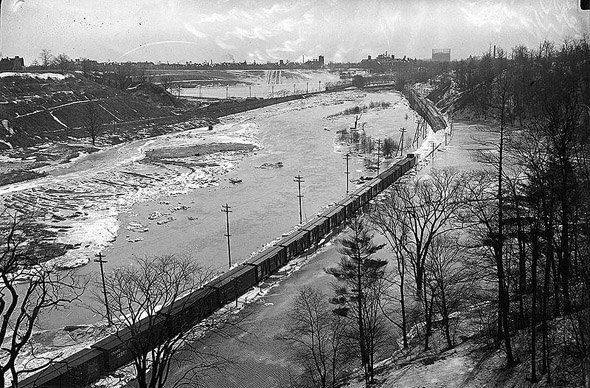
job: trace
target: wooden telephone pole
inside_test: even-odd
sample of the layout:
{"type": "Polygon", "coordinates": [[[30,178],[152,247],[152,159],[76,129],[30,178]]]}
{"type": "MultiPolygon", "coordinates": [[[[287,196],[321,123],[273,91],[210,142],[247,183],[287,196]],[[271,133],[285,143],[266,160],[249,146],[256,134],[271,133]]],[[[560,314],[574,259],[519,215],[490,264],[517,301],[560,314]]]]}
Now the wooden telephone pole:
{"type": "Polygon", "coordinates": [[[231,254],[230,235],[231,237],[230,230],[229,217],[229,213],[231,213],[231,207],[226,203],[227,204],[223,205],[221,211],[225,213],[226,213],[226,234],[223,235],[227,237],[228,258],[229,268],[231,268],[232,262],[231,258],[231,254]]]}
{"type": "Polygon", "coordinates": [[[109,307],[106,289],[105,279],[104,272],[103,264],[109,262],[105,260],[104,260],[101,253],[99,251],[98,255],[98,259],[95,259],[94,262],[98,262],[100,266],[102,283],[106,310],[107,320],[110,326],[112,324],[112,320],[109,307]]]}
{"type": "MultiPolygon", "coordinates": [[[[400,147],[399,145],[400,156],[404,155],[403,154],[404,142],[404,134],[406,131],[406,129],[402,127],[400,130],[401,134],[400,139],[400,143],[399,141],[400,147]]],[[[397,153],[396,154],[397,156],[397,153]]]]}
{"type": "Polygon", "coordinates": [[[296,176],[295,177],[294,182],[297,182],[298,184],[298,189],[299,209],[299,222],[301,225],[302,221],[302,200],[303,196],[301,193],[301,184],[303,181],[304,183],[303,178],[300,174],[296,176]]]}
{"type": "Polygon", "coordinates": [[[377,152],[377,175],[379,175],[380,171],[380,149],[381,141],[379,138],[377,141],[378,145],[377,152]]]}
{"type": "Polygon", "coordinates": [[[346,195],[348,195],[349,191],[349,164],[350,154],[348,151],[344,158],[346,159],[346,173],[345,171],[346,177],[346,195]]]}

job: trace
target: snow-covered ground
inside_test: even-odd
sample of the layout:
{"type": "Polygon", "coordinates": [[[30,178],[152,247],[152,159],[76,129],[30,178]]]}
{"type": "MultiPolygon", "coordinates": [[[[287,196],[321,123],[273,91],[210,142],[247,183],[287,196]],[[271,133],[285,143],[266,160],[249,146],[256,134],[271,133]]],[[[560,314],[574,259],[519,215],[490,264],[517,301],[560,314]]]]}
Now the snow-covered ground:
{"type": "Polygon", "coordinates": [[[43,80],[51,79],[56,80],[63,80],[74,76],[70,74],[48,73],[41,73],[19,72],[0,72],[0,78],[15,77],[27,78],[31,78],[43,80]]]}

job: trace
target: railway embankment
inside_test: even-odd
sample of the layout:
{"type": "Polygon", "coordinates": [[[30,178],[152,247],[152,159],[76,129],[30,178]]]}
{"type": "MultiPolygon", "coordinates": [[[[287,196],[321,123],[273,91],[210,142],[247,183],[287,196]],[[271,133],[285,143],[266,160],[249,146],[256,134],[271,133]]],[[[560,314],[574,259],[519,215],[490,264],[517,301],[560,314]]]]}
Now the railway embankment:
{"type": "Polygon", "coordinates": [[[411,108],[417,112],[428,124],[435,132],[445,129],[447,125],[446,121],[440,111],[435,107],[434,103],[427,98],[422,96],[414,89],[410,85],[404,89],[404,95],[408,100],[411,108]]]}

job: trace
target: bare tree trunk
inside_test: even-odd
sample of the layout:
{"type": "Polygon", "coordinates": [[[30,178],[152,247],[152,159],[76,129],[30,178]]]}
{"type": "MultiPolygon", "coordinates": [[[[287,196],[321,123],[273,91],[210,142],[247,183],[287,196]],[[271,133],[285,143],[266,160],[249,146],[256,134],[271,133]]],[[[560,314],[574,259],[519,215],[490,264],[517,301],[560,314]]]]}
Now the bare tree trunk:
{"type": "Polygon", "coordinates": [[[505,120],[506,98],[504,93],[502,97],[500,128],[498,171],[498,228],[496,258],[497,273],[499,290],[499,300],[503,332],[508,366],[514,365],[515,361],[513,355],[510,335],[508,315],[510,310],[509,299],[506,282],[506,277],[504,272],[503,255],[504,233],[503,229],[504,225],[503,212],[504,201],[503,192],[503,160],[505,129],[505,120]]]}
{"type": "Polygon", "coordinates": [[[532,232],[532,255],[531,278],[532,296],[531,319],[531,374],[530,381],[534,383],[538,382],[536,367],[536,355],[537,347],[536,349],[537,333],[537,316],[536,312],[537,306],[537,268],[539,256],[539,251],[538,232],[534,229],[532,232]]]}
{"type": "Polygon", "coordinates": [[[545,261],[543,292],[542,315],[543,324],[542,327],[543,332],[542,335],[543,338],[542,343],[543,348],[542,352],[543,356],[542,361],[542,373],[547,375],[547,380],[549,384],[551,381],[550,353],[548,318],[549,320],[549,312],[550,282],[554,259],[552,237],[552,223],[550,220],[551,214],[549,217],[545,216],[545,236],[547,251],[545,255],[545,261]]]}
{"type": "Polygon", "coordinates": [[[407,328],[407,320],[405,304],[404,285],[405,274],[401,272],[400,277],[400,302],[401,308],[402,330],[403,346],[405,350],[409,347],[408,343],[407,328]]]}
{"type": "Polygon", "coordinates": [[[444,284],[440,286],[441,292],[441,304],[442,310],[441,312],[443,324],[445,332],[445,336],[447,343],[447,348],[450,349],[453,347],[453,342],[450,333],[450,324],[449,315],[446,297],[445,288],[444,284]]]}
{"type": "Polygon", "coordinates": [[[358,298],[357,302],[358,314],[359,336],[359,342],[361,354],[361,358],[363,366],[365,383],[368,388],[369,382],[368,367],[369,361],[366,346],[365,330],[364,326],[363,311],[363,294],[362,275],[363,271],[362,266],[362,261],[359,257],[357,260],[357,286],[358,298]]]}
{"type": "Polygon", "coordinates": [[[429,344],[429,338],[432,334],[432,323],[434,291],[433,289],[431,293],[430,301],[429,301],[426,285],[423,286],[424,294],[424,298],[423,305],[424,303],[425,321],[425,332],[424,351],[428,351],[430,349],[429,344]]]}

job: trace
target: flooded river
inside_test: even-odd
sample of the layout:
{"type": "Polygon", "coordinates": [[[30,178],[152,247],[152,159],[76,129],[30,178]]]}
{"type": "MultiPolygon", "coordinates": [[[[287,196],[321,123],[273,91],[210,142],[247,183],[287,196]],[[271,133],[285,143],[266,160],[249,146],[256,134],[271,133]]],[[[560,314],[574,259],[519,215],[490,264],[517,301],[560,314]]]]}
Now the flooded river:
{"type": "MultiPolygon", "coordinates": [[[[98,223],[85,223],[86,227],[76,230],[75,225],[69,233],[79,239],[87,234],[89,249],[93,247],[92,239],[102,236],[102,252],[108,262],[105,271],[132,263],[134,256],[175,254],[188,256],[220,272],[229,266],[225,233],[225,214],[221,212],[221,206],[227,203],[231,208],[230,219],[232,259],[234,263],[240,263],[265,244],[291,230],[299,221],[296,175],[302,175],[303,220],[311,218],[328,204],[343,199],[346,191],[346,162],[343,156],[347,149],[336,143],[337,131],[354,125],[355,115],[334,115],[354,106],[384,101],[392,104],[387,108],[371,109],[358,120],[368,135],[382,139],[387,136],[399,140],[401,126],[405,127],[410,141],[416,125],[415,116],[401,95],[394,93],[365,93],[352,91],[316,96],[224,118],[212,133],[201,129],[134,142],[83,158],[39,182],[38,190],[52,178],[51,185],[86,185],[90,183],[115,180],[117,184],[108,186],[109,193],[87,210],[96,214],[98,223]],[[140,163],[146,150],[191,144],[195,142],[250,142],[261,147],[251,154],[215,154],[211,156],[212,166],[206,171],[188,171],[181,166],[174,170],[140,163]],[[159,224],[153,214],[169,214],[169,222],[159,224]],[[129,188],[129,179],[138,175],[151,177],[147,180],[135,180],[136,184],[129,188]],[[241,179],[241,183],[231,184],[228,178],[241,179]],[[280,161],[283,167],[274,168],[280,161]]],[[[67,325],[92,323],[99,319],[81,306],[74,306],[66,312],[47,315],[40,324],[42,328],[55,328],[67,325]]],[[[353,157],[349,165],[351,181],[368,173],[361,157],[353,157]]],[[[99,265],[92,262],[78,269],[80,273],[97,275],[99,265]]],[[[102,191],[103,186],[91,186],[102,191]]]]}

